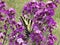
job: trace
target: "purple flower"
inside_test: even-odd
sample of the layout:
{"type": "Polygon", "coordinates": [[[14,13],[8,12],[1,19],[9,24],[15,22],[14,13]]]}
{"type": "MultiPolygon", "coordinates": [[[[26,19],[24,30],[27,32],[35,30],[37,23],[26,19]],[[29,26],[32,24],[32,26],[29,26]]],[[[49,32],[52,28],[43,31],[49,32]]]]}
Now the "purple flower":
{"type": "Polygon", "coordinates": [[[16,45],[19,44],[17,45],[21,45],[26,44],[25,36],[19,32],[17,32],[16,30],[12,32],[9,36],[10,37],[9,40],[9,45],[14,45],[12,44],[16,45]]]}
{"type": "Polygon", "coordinates": [[[47,8],[52,8],[53,9],[57,8],[56,2],[55,4],[53,1],[48,1],[46,5],[47,8]]]}
{"type": "Polygon", "coordinates": [[[16,30],[20,32],[23,32],[21,31],[25,30],[25,28],[23,24],[22,26],[22,22],[18,22],[16,26],[16,30]]]}
{"type": "Polygon", "coordinates": [[[47,16],[51,16],[55,15],[54,10],[54,9],[49,8],[45,8],[45,13],[47,16]]]}
{"type": "Polygon", "coordinates": [[[32,32],[30,35],[30,37],[33,42],[37,42],[38,43],[42,41],[44,37],[43,37],[42,33],[40,33],[32,32]]]}
{"type": "Polygon", "coordinates": [[[54,43],[50,38],[47,43],[47,45],[54,45],[54,43]]]}
{"type": "Polygon", "coordinates": [[[38,3],[39,2],[30,2],[28,3],[27,3],[24,7],[22,12],[23,16],[28,18],[29,17],[32,15],[33,17],[35,13],[38,9],[39,8],[38,3]]]}
{"type": "Polygon", "coordinates": [[[54,0],[55,2],[60,4],[60,0],[54,0]]]}
{"type": "Polygon", "coordinates": [[[14,19],[15,17],[15,10],[12,8],[8,9],[10,10],[6,10],[6,12],[5,12],[10,19],[14,19]]]}
{"type": "Polygon", "coordinates": [[[48,21],[46,21],[49,26],[56,26],[56,23],[52,17],[47,16],[46,19],[48,21]]]}
{"type": "Polygon", "coordinates": [[[50,39],[54,42],[56,40],[57,40],[55,36],[56,35],[50,34],[49,33],[48,39],[50,39]]]}
{"type": "Polygon", "coordinates": [[[4,8],[6,5],[4,1],[0,0],[0,9],[4,8]]]}
{"type": "Polygon", "coordinates": [[[44,9],[46,5],[45,2],[41,1],[40,1],[38,5],[39,5],[39,9],[44,9]]]}

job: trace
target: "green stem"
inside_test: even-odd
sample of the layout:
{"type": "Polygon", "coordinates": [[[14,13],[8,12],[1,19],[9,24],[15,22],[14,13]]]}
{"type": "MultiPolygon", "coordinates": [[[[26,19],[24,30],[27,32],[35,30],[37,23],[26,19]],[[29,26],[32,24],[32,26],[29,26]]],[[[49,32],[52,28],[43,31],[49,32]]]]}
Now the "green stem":
{"type": "Polygon", "coordinates": [[[4,45],[7,34],[7,30],[6,29],[6,34],[3,41],[3,45],[4,45]]]}

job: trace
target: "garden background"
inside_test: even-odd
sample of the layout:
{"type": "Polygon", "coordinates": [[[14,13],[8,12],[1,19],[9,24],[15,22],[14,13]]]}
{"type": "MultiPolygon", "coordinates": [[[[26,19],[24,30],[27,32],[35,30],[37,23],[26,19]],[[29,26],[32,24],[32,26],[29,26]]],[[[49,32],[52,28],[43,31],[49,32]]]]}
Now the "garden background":
{"type": "MultiPolygon", "coordinates": [[[[6,2],[7,6],[7,7],[11,8],[11,7],[15,9],[16,11],[16,19],[18,22],[18,18],[20,17],[21,14],[22,16],[22,12],[23,6],[30,0],[3,0],[6,2]]],[[[55,11],[56,13],[54,17],[53,17],[57,23],[57,29],[56,27],[54,31],[53,29],[53,33],[57,36],[57,42],[56,40],[55,45],[60,45],[60,6],[59,4],[57,9],[55,9],[55,11]]],[[[46,0],[44,0],[44,1],[45,1],[46,0]]]]}

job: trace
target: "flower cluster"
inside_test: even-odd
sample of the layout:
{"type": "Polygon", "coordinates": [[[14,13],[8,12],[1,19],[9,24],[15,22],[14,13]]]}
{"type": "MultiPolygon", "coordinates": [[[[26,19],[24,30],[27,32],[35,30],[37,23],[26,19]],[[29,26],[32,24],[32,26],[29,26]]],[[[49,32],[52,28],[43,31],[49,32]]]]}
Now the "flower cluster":
{"type": "Polygon", "coordinates": [[[57,8],[57,4],[53,1],[46,1],[48,2],[41,1],[37,2],[39,1],[33,1],[35,2],[32,1],[30,2],[28,2],[24,7],[22,13],[23,17],[24,17],[31,20],[32,22],[32,31],[33,29],[32,33],[31,31],[29,35],[32,41],[33,42],[37,44],[35,45],[54,45],[54,40],[55,42],[56,38],[53,34],[52,32],[54,28],[55,26],[56,28],[56,23],[53,18],[53,17],[55,14],[55,9],[57,8]]]}
{"type": "Polygon", "coordinates": [[[56,23],[54,19],[53,18],[54,14],[55,16],[55,9],[57,8],[57,4],[56,3],[60,2],[57,0],[45,2],[41,0],[39,2],[34,0],[30,2],[27,3],[24,7],[22,11],[22,17],[21,15],[19,19],[20,19],[18,22],[15,20],[16,16],[15,17],[16,13],[15,9],[12,8],[8,9],[7,10],[6,3],[4,1],[0,0],[0,45],[5,45],[6,41],[7,43],[7,45],[30,45],[28,44],[33,45],[54,45],[54,43],[56,39],[55,34],[54,36],[52,32],[54,28],[55,26],[56,28],[56,23]],[[7,42],[8,41],[10,42],[7,42]]]}
{"type": "Polygon", "coordinates": [[[8,10],[4,1],[0,1],[0,32],[1,30],[0,35],[0,40],[3,40],[1,41],[3,42],[0,41],[0,45],[5,45],[5,42],[8,40],[9,40],[8,44],[9,43],[8,45],[25,45],[26,43],[25,39],[26,37],[24,33],[25,28],[22,21],[17,22],[15,19],[16,17],[15,18],[16,13],[15,9],[11,8],[9,9],[8,10]],[[9,31],[9,32],[8,33],[8,31],[9,31]],[[20,40],[21,40],[21,41],[20,42],[20,40]],[[8,38],[8,39],[7,39],[7,38],[8,38]]]}

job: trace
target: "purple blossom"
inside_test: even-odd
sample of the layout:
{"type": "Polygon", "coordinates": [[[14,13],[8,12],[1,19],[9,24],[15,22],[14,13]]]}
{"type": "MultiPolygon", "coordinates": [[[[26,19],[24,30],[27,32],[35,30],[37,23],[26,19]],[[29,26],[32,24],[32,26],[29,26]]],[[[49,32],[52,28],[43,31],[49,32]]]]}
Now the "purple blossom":
{"type": "Polygon", "coordinates": [[[0,9],[5,7],[6,5],[4,1],[0,0],[0,9]]]}
{"type": "Polygon", "coordinates": [[[60,4],[60,0],[54,0],[55,2],[60,4]]]}
{"type": "Polygon", "coordinates": [[[49,8],[55,9],[57,6],[57,4],[52,1],[48,1],[46,5],[48,9],[49,8]]]}
{"type": "Polygon", "coordinates": [[[45,2],[41,1],[37,4],[39,5],[39,9],[44,9],[46,5],[45,2]]]}
{"type": "Polygon", "coordinates": [[[53,18],[52,18],[48,16],[47,18],[46,16],[47,24],[50,26],[56,26],[56,23],[53,18]]]}
{"type": "Polygon", "coordinates": [[[50,38],[47,43],[47,45],[54,45],[54,43],[50,38]]]}
{"type": "Polygon", "coordinates": [[[20,32],[24,30],[25,30],[25,28],[21,23],[23,22],[17,22],[16,29],[16,30],[20,32]]]}
{"type": "Polygon", "coordinates": [[[43,40],[43,36],[41,32],[40,33],[34,32],[33,31],[30,35],[31,38],[33,42],[35,41],[39,42],[43,40]],[[39,39],[39,40],[38,41],[38,39],[39,39]]]}
{"type": "Polygon", "coordinates": [[[10,10],[6,10],[6,13],[7,15],[10,19],[15,18],[15,10],[12,8],[8,9],[10,10]]]}
{"type": "Polygon", "coordinates": [[[34,15],[37,10],[38,10],[39,6],[38,7],[38,2],[30,2],[28,3],[24,6],[24,7],[22,12],[24,17],[30,17],[30,15],[34,15]]]}

